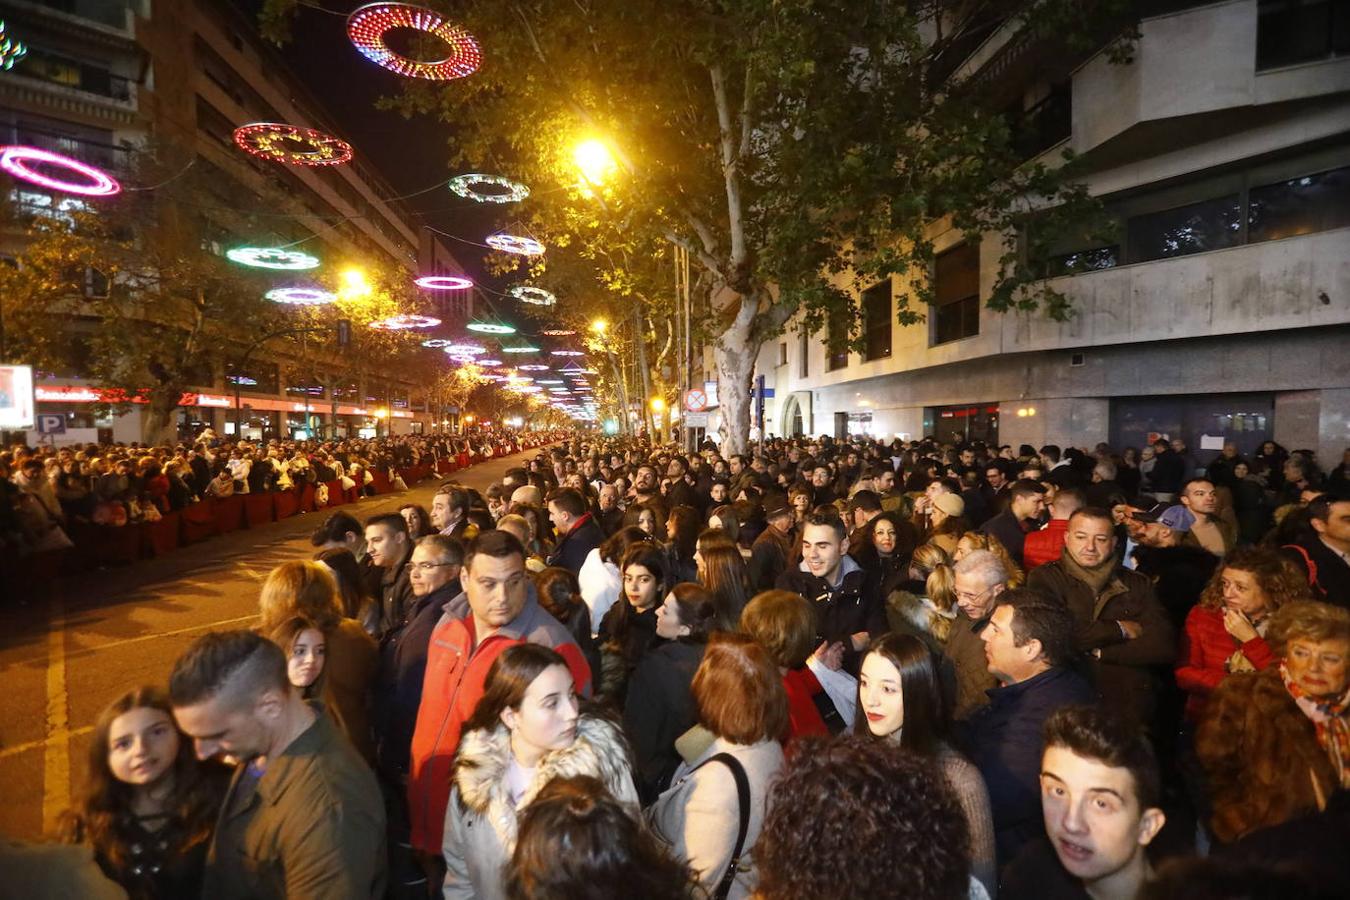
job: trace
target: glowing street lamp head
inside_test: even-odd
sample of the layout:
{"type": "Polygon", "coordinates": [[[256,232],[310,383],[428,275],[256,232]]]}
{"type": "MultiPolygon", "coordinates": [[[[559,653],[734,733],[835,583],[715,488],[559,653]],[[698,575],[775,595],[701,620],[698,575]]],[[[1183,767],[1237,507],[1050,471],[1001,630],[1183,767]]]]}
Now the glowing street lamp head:
{"type": "Polygon", "coordinates": [[[358,267],[349,267],[341,272],[340,276],[343,294],[349,296],[369,296],[373,290],[366,278],[365,272],[358,267]]]}
{"type": "Polygon", "coordinates": [[[591,329],[598,334],[602,335],[607,331],[608,325],[608,321],[602,318],[598,318],[591,323],[591,329]]]}
{"type": "Polygon", "coordinates": [[[617,168],[617,164],[609,149],[602,141],[591,139],[578,144],[573,150],[573,160],[585,182],[593,186],[600,186],[613,175],[617,168]]]}

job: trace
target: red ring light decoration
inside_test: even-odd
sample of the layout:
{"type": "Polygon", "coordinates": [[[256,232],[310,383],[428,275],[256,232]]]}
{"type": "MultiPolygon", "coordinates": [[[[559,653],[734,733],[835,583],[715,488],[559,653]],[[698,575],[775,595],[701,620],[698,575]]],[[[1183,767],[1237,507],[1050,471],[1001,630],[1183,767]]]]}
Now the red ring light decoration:
{"type": "Polygon", "coordinates": [[[506,234],[495,234],[486,238],[485,242],[489,247],[504,252],[528,256],[536,256],[545,253],[545,248],[541,243],[531,238],[506,234]]]}
{"type": "Polygon", "coordinates": [[[370,327],[379,330],[388,330],[392,331],[435,327],[441,324],[441,320],[436,318],[418,315],[405,314],[393,316],[386,319],[371,323],[370,327]]]}
{"type": "Polygon", "coordinates": [[[238,127],[233,134],[234,143],[241,149],[256,157],[281,163],[314,167],[338,165],[351,161],[353,154],[352,147],[346,142],[317,130],[279,123],[259,122],[238,127]],[[307,149],[287,149],[286,142],[295,142],[305,145],[307,149]]]}
{"type": "Polygon", "coordinates": [[[72,158],[33,147],[13,145],[0,147],[0,168],[17,178],[49,189],[87,196],[110,196],[119,193],[121,188],[117,181],[102,171],[72,158]],[[29,167],[27,163],[37,163],[62,167],[88,179],[88,183],[62,181],[43,174],[29,167]]]}
{"type": "Polygon", "coordinates": [[[401,3],[371,3],[355,10],[347,20],[347,36],[361,54],[373,62],[400,75],[431,80],[451,80],[473,74],[481,65],[481,54],[478,44],[466,30],[451,23],[432,10],[401,3]],[[394,52],[386,45],[385,36],[394,29],[409,29],[424,32],[445,42],[449,46],[446,58],[433,62],[419,61],[394,52]]]}
{"type": "Polygon", "coordinates": [[[430,290],[460,290],[473,288],[473,280],[461,276],[431,275],[417,278],[414,282],[418,287],[430,290]]]}

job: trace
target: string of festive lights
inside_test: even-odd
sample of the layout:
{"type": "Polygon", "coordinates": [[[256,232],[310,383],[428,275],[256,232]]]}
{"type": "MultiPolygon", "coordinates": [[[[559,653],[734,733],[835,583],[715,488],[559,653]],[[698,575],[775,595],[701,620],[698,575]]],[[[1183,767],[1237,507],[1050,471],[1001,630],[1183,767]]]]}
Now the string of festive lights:
{"type": "Polygon", "coordinates": [[[556,295],[542,288],[528,285],[513,285],[506,290],[509,295],[524,303],[540,306],[553,306],[556,302],[556,295]]]}
{"type": "Polygon", "coordinates": [[[386,330],[391,331],[430,328],[441,324],[441,320],[433,317],[411,314],[401,314],[371,323],[370,327],[377,330],[386,330]]]}
{"type": "Polygon", "coordinates": [[[482,203],[497,203],[501,204],[525,200],[530,194],[529,188],[525,185],[502,176],[475,173],[456,176],[449,181],[448,185],[451,191],[459,196],[482,203]],[[486,188],[499,188],[503,190],[483,190],[486,188]]]}
{"type": "Polygon", "coordinates": [[[272,289],[264,294],[264,298],[270,301],[284,304],[310,306],[321,305],[334,302],[337,298],[334,293],[316,288],[294,287],[272,289]]]}
{"type": "Polygon", "coordinates": [[[354,10],[347,20],[347,35],[359,52],[374,63],[403,76],[433,80],[451,80],[473,74],[481,65],[481,52],[476,41],[466,30],[451,23],[434,11],[404,3],[371,3],[354,10]],[[394,30],[415,30],[435,37],[447,44],[446,57],[435,61],[422,61],[397,53],[389,48],[385,38],[394,30]]]}
{"type": "Polygon", "coordinates": [[[228,250],[225,255],[232,261],[250,267],[281,270],[305,270],[315,268],[321,263],[318,258],[302,252],[275,248],[241,247],[228,250]]]}
{"type": "Polygon", "coordinates": [[[0,146],[0,168],[16,178],[53,190],[85,196],[109,196],[117,194],[121,189],[120,183],[101,170],[69,157],[34,147],[18,145],[0,146]],[[56,178],[39,170],[36,166],[49,167],[69,171],[83,177],[87,181],[73,181],[56,178]]]}
{"type": "Polygon", "coordinates": [[[474,284],[471,279],[459,276],[436,275],[418,277],[414,282],[419,287],[429,290],[462,290],[472,288],[474,284]]]}
{"type": "Polygon", "coordinates": [[[543,255],[545,248],[539,241],[526,237],[499,233],[486,237],[485,242],[489,247],[504,252],[518,255],[531,256],[543,255]]]}
{"type": "Polygon", "coordinates": [[[0,19],[0,69],[8,71],[27,54],[28,49],[25,44],[11,38],[7,31],[5,22],[0,19]]]}
{"type": "Polygon", "coordinates": [[[575,330],[569,329],[547,329],[540,332],[541,335],[548,336],[571,336],[576,334],[575,330]]]}
{"type": "Polygon", "coordinates": [[[350,144],[318,130],[281,123],[259,122],[238,127],[233,133],[234,142],[241,149],[256,157],[287,164],[317,167],[344,164],[352,159],[353,151],[350,144]]]}

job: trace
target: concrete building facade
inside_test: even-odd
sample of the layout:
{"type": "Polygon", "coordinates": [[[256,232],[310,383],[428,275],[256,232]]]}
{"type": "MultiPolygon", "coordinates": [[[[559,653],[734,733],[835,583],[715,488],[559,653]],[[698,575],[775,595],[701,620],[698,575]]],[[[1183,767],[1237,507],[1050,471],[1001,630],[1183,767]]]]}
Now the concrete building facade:
{"type": "MultiPolygon", "coordinates": [[[[904,289],[899,277],[864,290],[866,351],[831,355],[828,340],[791,333],[764,346],[756,368],[774,395],[765,405],[765,433],[900,436],[1033,444],[1140,446],[1152,435],[1180,436],[1197,452],[1234,439],[1245,453],[1267,440],[1314,451],[1333,466],[1350,442],[1350,47],[1342,46],[1347,4],[1229,0],[1210,4],[1183,3],[1142,21],[1132,62],[1120,65],[1099,52],[1059,78],[1024,72],[1024,110],[1044,114],[1038,150],[1049,161],[1069,147],[1092,194],[1102,200],[1116,227],[1116,239],[1065,246],[1046,264],[1051,286],[1070,297],[1074,314],[1062,323],[1038,313],[997,313],[983,307],[997,276],[1002,235],[967,236],[951,230],[935,235],[934,304],[920,325],[895,324],[895,296],[904,289]]],[[[989,36],[968,64],[1016,70],[1017,35],[1001,32],[989,36]]]]}

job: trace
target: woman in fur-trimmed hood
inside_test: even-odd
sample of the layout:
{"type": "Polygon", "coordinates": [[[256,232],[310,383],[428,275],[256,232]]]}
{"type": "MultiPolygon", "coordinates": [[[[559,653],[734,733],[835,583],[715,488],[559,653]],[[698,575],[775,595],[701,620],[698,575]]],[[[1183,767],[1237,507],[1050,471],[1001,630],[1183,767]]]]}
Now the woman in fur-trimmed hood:
{"type": "Polygon", "coordinates": [[[601,780],[616,799],[630,807],[636,821],[638,805],[627,748],[619,728],[607,720],[580,714],[571,675],[564,659],[550,648],[524,643],[506,650],[494,663],[488,675],[486,689],[464,731],[457,756],[452,793],[446,814],[443,853],[447,868],[443,897],[504,900],[503,871],[515,848],[518,815],[548,782],[557,777],[588,775],[601,780]]]}

